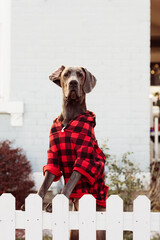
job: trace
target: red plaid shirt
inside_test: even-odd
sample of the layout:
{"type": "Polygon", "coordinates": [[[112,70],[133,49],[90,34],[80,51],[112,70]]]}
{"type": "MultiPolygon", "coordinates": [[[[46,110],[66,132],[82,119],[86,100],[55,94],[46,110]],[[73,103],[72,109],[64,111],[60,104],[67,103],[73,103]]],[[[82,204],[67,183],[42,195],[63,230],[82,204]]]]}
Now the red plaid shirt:
{"type": "Polygon", "coordinates": [[[43,172],[48,171],[55,175],[56,177],[54,181],[58,181],[63,174],[65,182],[66,184],[74,170],[82,174],[82,176],[70,196],[70,199],[75,198],[79,198],[86,194],[92,194],[96,198],[97,204],[106,207],[106,201],[108,189],[108,186],[105,185],[104,174],[105,156],[101,150],[98,146],[95,136],[94,132],[95,122],[95,115],[91,112],[87,111],[86,113],[79,115],[74,119],[70,121],[68,125],[64,129],[62,122],[58,118],[54,120],[50,133],[50,147],[48,151],[48,163],[43,168],[43,172]]]}

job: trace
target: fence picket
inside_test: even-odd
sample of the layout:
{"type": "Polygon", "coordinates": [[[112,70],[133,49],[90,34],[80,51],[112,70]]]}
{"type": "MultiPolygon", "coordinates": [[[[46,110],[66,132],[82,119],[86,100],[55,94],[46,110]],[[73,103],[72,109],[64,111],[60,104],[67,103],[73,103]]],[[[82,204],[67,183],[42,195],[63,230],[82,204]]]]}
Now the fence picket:
{"type": "Polygon", "coordinates": [[[150,204],[150,200],[145,196],[138,196],[134,202],[133,206],[134,212],[133,219],[134,217],[133,226],[133,240],[142,240],[140,239],[150,240],[150,204]]]}
{"type": "Polygon", "coordinates": [[[63,195],[58,194],[52,201],[52,229],[53,239],[56,240],[68,240],[69,238],[69,221],[68,223],[69,215],[69,202],[67,198],[63,195]]]}
{"type": "Polygon", "coordinates": [[[106,239],[109,240],[123,240],[123,201],[120,197],[116,195],[112,195],[107,199],[106,216],[107,217],[106,222],[106,239]]]}
{"type": "Polygon", "coordinates": [[[36,194],[30,194],[26,199],[25,203],[26,213],[26,240],[36,239],[41,240],[42,238],[42,199],[36,194]]]}
{"type": "Polygon", "coordinates": [[[85,195],[80,199],[79,204],[79,239],[82,240],[86,239],[89,240],[96,240],[96,202],[95,198],[91,195],[85,195]]]}
{"type": "Polygon", "coordinates": [[[0,198],[0,239],[11,240],[13,240],[15,237],[15,198],[9,193],[4,193],[6,194],[2,194],[0,198]]]}

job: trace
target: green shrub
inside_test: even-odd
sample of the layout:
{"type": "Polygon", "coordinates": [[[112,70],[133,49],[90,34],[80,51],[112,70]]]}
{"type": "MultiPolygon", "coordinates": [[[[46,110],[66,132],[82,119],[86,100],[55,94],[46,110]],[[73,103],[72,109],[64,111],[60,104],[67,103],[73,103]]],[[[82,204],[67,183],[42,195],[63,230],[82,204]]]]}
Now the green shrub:
{"type": "Polygon", "coordinates": [[[142,180],[137,176],[136,175],[141,173],[141,172],[140,168],[133,163],[129,158],[132,153],[128,152],[123,154],[121,159],[117,160],[115,156],[112,156],[108,154],[109,149],[108,149],[106,144],[103,144],[102,149],[102,150],[106,156],[106,182],[109,182],[109,189],[108,196],[115,194],[119,195],[123,200],[124,204],[124,210],[127,211],[131,211],[132,207],[133,200],[137,197],[136,196],[142,193],[144,188],[142,180]]]}
{"type": "Polygon", "coordinates": [[[124,231],[123,238],[123,240],[133,240],[133,232],[129,231],[124,231]]]}
{"type": "Polygon", "coordinates": [[[45,237],[44,235],[43,240],[52,240],[52,237],[46,236],[45,237]]]}
{"type": "MultiPolygon", "coordinates": [[[[129,158],[132,153],[128,152],[123,154],[121,159],[117,160],[117,158],[116,157],[109,154],[109,150],[106,144],[106,143],[102,145],[102,150],[106,156],[106,181],[109,185],[109,189],[108,196],[115,194],[120,196],[123,200],[124,206],[124,211],[132,211],[133,205],[133,201],[136,197],[138,195],[142,193],[144,194],[144,188],[142,180],[137,176],[136,175],[141,173],[141,172],[140,168],[133,163],[129,158]]],[[[129,231],[124,231],[123,239],[126,240],[132,240],[133,238],[133,232],[129,231]]]]}
{"type": "Polygon", "coordinates": [[[153,240],[160,240],[160,234],[157,234],[155,235],[150,239],[153,240]]]}

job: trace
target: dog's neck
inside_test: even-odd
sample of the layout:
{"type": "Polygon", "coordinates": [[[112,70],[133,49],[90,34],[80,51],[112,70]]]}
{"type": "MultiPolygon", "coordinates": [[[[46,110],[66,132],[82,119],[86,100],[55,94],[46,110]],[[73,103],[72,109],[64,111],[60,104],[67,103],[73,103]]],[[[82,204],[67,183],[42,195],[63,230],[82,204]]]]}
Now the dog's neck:
{"type": "Polygon", "coordinates": [[[67,102],[65,98],[63,98],[62,111],[62,112],[59,119],[63,124],[65,128],[69,122],[73,119],[80,114],[82,114],[86,112],[87,111],[86,107],[85,96],[84,96],[83,100],[79,101],[73,101],[75,100],[68,101],[67,102]]]}

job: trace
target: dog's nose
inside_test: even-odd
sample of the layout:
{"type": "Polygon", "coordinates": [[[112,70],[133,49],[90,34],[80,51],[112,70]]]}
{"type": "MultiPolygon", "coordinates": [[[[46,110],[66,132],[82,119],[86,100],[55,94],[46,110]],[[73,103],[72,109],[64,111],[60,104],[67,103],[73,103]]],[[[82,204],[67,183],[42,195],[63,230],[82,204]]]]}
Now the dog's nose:
{"type": "Polygon", "coordinates": [[[78,84],[79,83],[75,80],[72,80],[70,83],[71,88],[72,87],[76,87],[78,84]]]}

